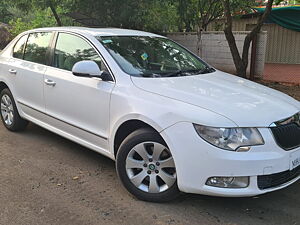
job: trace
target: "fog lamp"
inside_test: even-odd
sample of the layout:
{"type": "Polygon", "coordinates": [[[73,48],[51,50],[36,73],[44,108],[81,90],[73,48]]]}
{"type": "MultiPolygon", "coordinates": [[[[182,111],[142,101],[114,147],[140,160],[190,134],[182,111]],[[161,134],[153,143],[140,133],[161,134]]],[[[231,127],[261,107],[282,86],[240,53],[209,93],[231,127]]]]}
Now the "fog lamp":
{"type": "Polygon", "coordinates": [[[223,188],[245,188],[249,186],[249,177],[212,177],[207,180],[206,185],[211,186],[223,188]]]}

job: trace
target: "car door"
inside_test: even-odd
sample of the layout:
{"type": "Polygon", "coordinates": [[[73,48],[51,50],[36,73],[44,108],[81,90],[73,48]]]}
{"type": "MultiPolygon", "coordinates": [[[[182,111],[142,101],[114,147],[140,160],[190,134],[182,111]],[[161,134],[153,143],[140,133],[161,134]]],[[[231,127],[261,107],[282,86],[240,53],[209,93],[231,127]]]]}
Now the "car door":
{"type": "Polygon", "coordinates": [[[49,61],[47,57],[49,52],[49,48],[52,36],[52,32],[38,32],[34,33],[31,33],[20,38],[14,47],[13,54],[8,66],[8,71],[11,77],[14,77],[14,84],[15,96],[18,103],[22,110],[25,114],[38,119],[42,119],[43,114],[45,111],[44,97],[43,88],[44,88],[43,83],[44,74],[46,70],[47,66],[46,65],[49,61]]]}
{"type": "Polygon", "coordinates": [[[109,112],[110,96],[115,82],[105,82],[98,78],[87,78],[74,76],[71,71],[74,64],[79,61],[86,60],[92,60],[97,63],[101,70],[108,70],[95,48],[84,38],[75,34],[59,32],[57,35],[56,43],[53,50],[53,58],[52,67],[48,68],[45,74],[44,85],[44,92],[46,108],[46,112],[49,116],[48,123],[63,132],[67,133],[71,139],[76,138],[83,142],[94,145],[93,149],[96,145],[101,150],[108,150],[109,116],[109,112]]]}

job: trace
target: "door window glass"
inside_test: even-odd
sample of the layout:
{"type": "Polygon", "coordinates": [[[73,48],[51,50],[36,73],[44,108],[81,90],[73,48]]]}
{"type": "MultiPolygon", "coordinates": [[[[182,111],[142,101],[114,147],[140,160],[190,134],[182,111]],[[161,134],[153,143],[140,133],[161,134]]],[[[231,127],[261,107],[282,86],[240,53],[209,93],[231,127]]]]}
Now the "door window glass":
{"type": "Polygon", "coordinates": [[[25,35],[21,37],[17,42],[14,47],[13,53],[13,57],[16,58],[22,59],[23,57],[23,53],[26,42],[28,35],[25,35]]]}
{"type": "Polygon", "coordinates": [[[30,34],[27,43],[24,55],[24,60],[42,64],[46,64],[47,60],[46,59],[46,54],[49,47],[49,45],[51,38],[52,33],[48,32],[43,32],[39,33],[34,33],[30,34]]]}
{"type": "Polygon", "coordinates": [[[54,56],[54,66],[58,68],[66,70],[71,71],[75,63],[84,60],[92,60],[96,62],[101,70],[106,70],[105,66],[101,63],[101,59],[98,54],[86,41],[79,37],[71,34],[63,33],[59,33],[59,34],[56,45],[54,56]]]}

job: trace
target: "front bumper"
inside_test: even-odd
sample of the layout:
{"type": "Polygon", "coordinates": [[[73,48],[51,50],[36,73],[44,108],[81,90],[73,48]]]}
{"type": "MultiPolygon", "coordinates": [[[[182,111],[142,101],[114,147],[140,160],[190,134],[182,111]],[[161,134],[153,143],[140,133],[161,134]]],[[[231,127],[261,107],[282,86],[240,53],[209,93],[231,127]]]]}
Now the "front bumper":
{"type": "Polygon", "coordinates": [[[162,131],[161,134],[167,143],[173,155],[177,172],[177,180],[179,189],[184,192],[218,196],[229,196],[233,197],[254,196],[283,188],[299,180],[300,176],[294,178],[281,185],[272,188],[262,189],[258,188],[257,177],[260,176],[278,173],[290,170],[290,156],[293,152],[300,151],[300,147],[290,151],[286,151],[280,148],[275,142],[270,130],[267,128],[258,128],[264,139],[265,144],[260,146],[252,146],[250,152],[232,152],[220,149],[204,141],[196,132],[192,124],[187,122],[180,122],[162,131]],[[215,177],[229,177],[250,176],[250,182],[248,188],[222,188],[209,186],[205,184],[208,178],[215,177]]]}

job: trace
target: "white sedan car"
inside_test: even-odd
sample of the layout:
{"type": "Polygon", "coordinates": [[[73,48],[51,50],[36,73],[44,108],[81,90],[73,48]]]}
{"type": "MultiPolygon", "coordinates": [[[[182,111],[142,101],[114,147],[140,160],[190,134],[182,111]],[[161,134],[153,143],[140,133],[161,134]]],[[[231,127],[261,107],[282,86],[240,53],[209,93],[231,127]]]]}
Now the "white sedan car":
{"type": "Polygon", "coordinates": [[[282,93],[244,79],[214,69],[188,50],[163,36],[139,31],[116,29],[67,28],[45,28],[28,31],[18,35],[0,54],[0,85],[1,117],[4,125],[8,130],[17,131],[23,130],[29,121],[111,158],[115,160],[118,176],[128,191],[140,199],[148,201],[166,201],[176,197],[181,192],[220,196],[253,196],[284,188],[300,179],[300,102],[282,93]]]}

